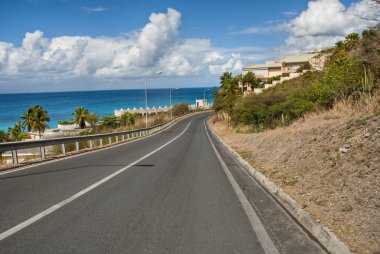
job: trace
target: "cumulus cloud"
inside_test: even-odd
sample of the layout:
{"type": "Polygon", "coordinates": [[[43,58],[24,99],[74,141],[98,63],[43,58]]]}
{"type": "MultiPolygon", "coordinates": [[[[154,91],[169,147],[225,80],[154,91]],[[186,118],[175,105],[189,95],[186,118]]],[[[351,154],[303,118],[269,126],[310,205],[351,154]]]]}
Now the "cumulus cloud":
{"type": "Polygon", "coordinates": [[[97,7],[83,7],[82,9],[85,11],[90,14],[92,13],[99,12],[103,12],[108,10],[108,9],[104,7],[99,6],[97,7]]]}
{"type": "Polygon", "coordinates": [[[273,25],[267,25],[259,27],[250,27],[240,31],[230,33],[231,35],[235,35],[254,34],[266,34],[280,31],[282,27],[282,25],[280,24],[277,24],[273,25]]]}
{"type": "Polygon", "coordinates": [[[310,51],[331,46],[338,40],[342,40],[348,34],[354,32],[360,32],[368,26],[376,25],[376,21],[367,20],[360,17],[374,19],[380,16],[380,9],[373,6],[370,0],[363,0],[352,4],[347,8],[338,0],[318,0],[308,2],[308,9],[300,13],[300,15],[289,21],[284,24],[284,28],[289,32],[289,37],[286,39],[283,51],[295,53],[305,51],[310,51]]]}
{"type": "Polygon", "coordinates": [[[288,11],[282,12],[283,15],[288,17],[292,17],[297,15],[299,13],[295,10],[290,10],[292,11],[288,11]]]}
{"type": "Polygon", "coordinates": [[[213,47],[211,41],[207,39],[181,39],[178,32],[181,21],[181,14],[173,9],[168,9],[167,13],[154,13],[150,15],[148,23],[141,29],[135,32],[116,37],[65,36],[46,38],[43,31],[27,32],[20,48],[8,42],[0,42],[0,80],[20,79],[27,80],[60,80],[72,78],[113,79],[138,78],[161,70],[165,76],[177,77],[188,76],[203,76],[213,74],[219,75],[224,71],[240,72],[244,59],[264,58],[264,49],[251,47],[232,49],[217,48],[213,47]],[[244,52],[244,57],[240,56],[240,52],[244,52]]]}

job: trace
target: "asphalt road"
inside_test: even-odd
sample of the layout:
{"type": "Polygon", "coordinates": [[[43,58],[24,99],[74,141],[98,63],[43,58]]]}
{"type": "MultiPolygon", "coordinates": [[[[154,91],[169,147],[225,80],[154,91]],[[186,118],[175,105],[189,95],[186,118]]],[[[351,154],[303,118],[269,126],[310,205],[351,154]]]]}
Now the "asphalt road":
{"type": "Polygon", "coordinates": [[[307,235],[271,197],[242,168],[207,131],[204,123],[210,113],[205,113],[182,120],[163,132],[137,141],[125,143],[121,145],[5,174],[0,175],[0,253],[311,253],[324,253],[317,243],[307,235]]]}

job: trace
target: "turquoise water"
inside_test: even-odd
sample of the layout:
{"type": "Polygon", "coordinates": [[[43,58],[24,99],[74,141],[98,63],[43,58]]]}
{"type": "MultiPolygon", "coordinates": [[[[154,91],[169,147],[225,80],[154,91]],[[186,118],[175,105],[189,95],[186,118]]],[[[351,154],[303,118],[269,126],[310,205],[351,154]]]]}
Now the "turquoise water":
{"type": "MultiPolygon", "coordinates": [[[[50,128],[56,128],[58,120],[70,119],[74,116],[72,114],[78,106],[88,108],[90,112],[96,112],[100,117],[104,115],[114,115],[114,109],[140,107],[145,107],[145,93],[142,88],[141,90],[118,90],[96,91],[68,92],[40,93],[16,94],[0,94],[0,129],[5,131],[9,127],[14,125],[17,121],[21,121],[20,116],[29,107],[33,105],[39,105],[47,110],[51,120],[48,124],[50,128]]],[[[184,102],[191,104],[195,104],[195,99],[203,99],[205,88],[183,88],[172,91],[172,104],[184,102]]],[[[148,89],[148,107],[160,107],[169,106],[169,89],[148,89]]],[[[212,90],[206,90],[206,99],[212,104],[212,90]]]]}

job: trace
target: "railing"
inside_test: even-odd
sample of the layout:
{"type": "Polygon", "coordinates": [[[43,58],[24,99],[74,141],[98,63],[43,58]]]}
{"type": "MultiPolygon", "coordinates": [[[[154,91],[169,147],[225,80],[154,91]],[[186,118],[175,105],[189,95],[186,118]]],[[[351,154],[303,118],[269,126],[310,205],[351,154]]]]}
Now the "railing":
{"type": "Polygon", "coordinates": [[[17,151],[22,149],[35,148],[39,148],[40,152],[39,153],[41,161],[46,159],[46,153],[45,148],[48,146],[61,145],[61,154],[65,155],[66,153],[65,144],[70,143],[75,143],[75,148],[76,152],[80,152],[80,147],[79,142],[84,141],[89,142],[89,148],[92,149],[93,147],[93,141],[99,140],[99,147],[103,147],[103,140],[108,141],[108,145],[119,142],[119,137],[121,142],[122,141],[139,137],[145,136],[156,132],[167,127],[169,125],[177,120],[179,118],[174,118],[168,122],[147,128],[111,133],[90,135],[82,136],[68,137],[49,139],[39,140],[10,142],[0,143],[0,152],[11,151],[12,155],[12,164],[19,164],[17,151]],[[111,142],[114,137],[115,142],[111,142]]]}

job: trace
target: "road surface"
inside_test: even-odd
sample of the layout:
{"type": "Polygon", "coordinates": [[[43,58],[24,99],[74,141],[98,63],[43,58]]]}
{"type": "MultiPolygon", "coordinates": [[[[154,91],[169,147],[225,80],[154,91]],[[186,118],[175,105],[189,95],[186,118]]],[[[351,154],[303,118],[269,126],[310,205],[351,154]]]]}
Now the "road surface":
{"type": "Polygon", "coordinates": [[[163,132],[142,139],[116,146],[0,175],[0,253],[275,253],[325,253],[323,249],[301,229],[277,203],[252,179],[207,130],[205,122],[210,112],[185,118],[163,132]]]}

